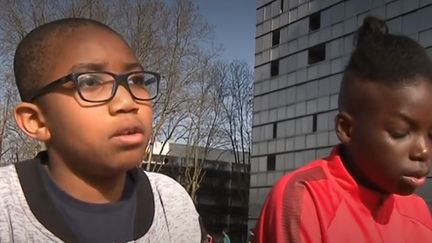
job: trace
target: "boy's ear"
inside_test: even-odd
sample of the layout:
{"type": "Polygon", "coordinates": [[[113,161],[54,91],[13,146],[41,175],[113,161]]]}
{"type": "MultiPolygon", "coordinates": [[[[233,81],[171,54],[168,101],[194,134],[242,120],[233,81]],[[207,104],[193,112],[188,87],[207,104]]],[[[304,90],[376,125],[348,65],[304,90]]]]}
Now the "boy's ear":
{"type": "Polygon", "coordinates": [[[335,126],[336,134],[342,144],[345,144],[350,142],[352,135],[352,129],[354,121],[353,117],[349,114],[346,112],[341,112],[336,115],[335,120],[335,126]]]}
{"type": "Polygon", "coordinates": [[[50,132],[47,126],[45,118],[39,107],[34,104],[25,102],[21,102],[15,107],[14,112],[15,119],[17,124],[22,131],[26,133],[30,137],[42,142],[45,142],[50,139],[50,132]]]}

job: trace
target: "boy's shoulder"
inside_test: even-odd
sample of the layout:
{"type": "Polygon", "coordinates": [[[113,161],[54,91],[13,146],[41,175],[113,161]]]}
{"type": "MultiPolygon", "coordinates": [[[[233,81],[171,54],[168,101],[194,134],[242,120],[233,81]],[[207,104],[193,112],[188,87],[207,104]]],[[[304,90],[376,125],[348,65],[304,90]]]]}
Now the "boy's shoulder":
{"type": "MultiPolygon", "coordinates": [[[[11,174],[9,173],[14,173],[15,169],[15,164],[10,164],[6,165],[1,165],[0,168],[0,174],[2,175],[11,174]]],[[[4,178],[0,178],[0,180],[2,179],[4,178]]]]}
{"type": "Polygon", "coordinates": [[[157,229],[162,219],[164,219],[169,226],[170,230],[170,235],[179,242],[198,242],[201,237],[200,225],[198,220],[199,216],[194,204],[191,198],[183,186],[173,179],[163,174],[152,172],[144,172],[148,179],[152,190],[155,207],[155,220],[153,223],[154,231],[162,231],[157,229]]]}
{"type": "Polygon", "coordinates": [[[12,192],[10,191],[15,189],[13,187],[18,186],[16,185],[20,183],[18,181],[17,172],[15,166],[15,164],[8,164],[10,165],[2,166],[0,168],[0,197],[4,199],[2,195],[12,192]]]}
{"type": "Polygon", "coordinates": [[[179,186],[181,187],[181,185],[176,181],[172,178],[164,174],[155,172],[150,172],[144,171],[145,175],[146,174],[150,181],[152,185],[158,186],[171,185],[176,187],[179,186]]]}
{"type": "Polygon", "coordinates": [[[188,194],[182,185],[170,177],[166,175],[160,173],[152,172],[144,172],[148,178],[154,194],[161,196],[165,196],[160,199],[167,200],[176,200],[180,199],[187,200],[191,200],[188,194]]]}
{"type": "MultiPolygon", "coordinates": [[[[319,197],[325,197],[329,199],[321,203],[327,205],[332,208],[337,207],[344,196],[353,186],[354,183],[352,178],[346,170],[336,148],[335,148],[328,157],[312,161],[303,166],[296,169],[284,175],[275,183],[270,192],[268,200],[277,203],[290,204],[304,199],[304,197],[312,198],[319,197]],[[294,201],[293,198],[299,199],[294,201]]],[[[299,205],[293,205],[297,207],[299,205]]]]}
{"type": "Polygon", "coordinates": [[[403,216],[409,218],[414,221],[416,221],[424,225],[432,231],[432,217],[431,212],[428,206],[422,197],[415,194],[411,194],[413,195],[406,196],[394,195],[397,211],[403,216]]]}
{"type": "Polygon", "coordinates": [[[328,166],[328,161],[325,159],[321,159],[312,161],[305,165],[285,174],[275,183],[274,188],[279,190],[283,190],[287,186],[291,185],[304,186],[311,183],[325,180],[329,179],[328,166]]]}
{"type": "Polygon", "coordinates": [[[323,193],[340,194],[352,190],[357,187],[356,183],[349,172],[345,167],[343,160],[340,154],[340,148],[337,146],[332,149],[330,154],[326,157],[311,161],[304,165],[286,174],[279,179],[274,186],[275,190],[285,191],[287,187],[292,187],[320,191],[323,193]]]}
{"type": "Polygon", "coordinates": [[[273,186],[269,195],[268,200],[272,201],[276,203],[289,203],[293,202],[292,198],[297,198],[302,196],[308,190],[308,194],[315,190],[322,191],[321,189],[325,190],[327,194],[331,192],[327,190],[331,188],[328,186],[330,177],[328,169],[328,161],[324,159],[312,161],[307,164],[292,171],[282,176],[273,186]]]}
{"type": "Polygon", "coordinates": [[[4,165],[0,166],[0,175],[2,175],[0,178],[1,182],[2,181],[7,178],[2,177],[4,176],[3,175],[7,175],[13,173],[15,173],[15,164],[7,164],[9,165],[4,165]]]}

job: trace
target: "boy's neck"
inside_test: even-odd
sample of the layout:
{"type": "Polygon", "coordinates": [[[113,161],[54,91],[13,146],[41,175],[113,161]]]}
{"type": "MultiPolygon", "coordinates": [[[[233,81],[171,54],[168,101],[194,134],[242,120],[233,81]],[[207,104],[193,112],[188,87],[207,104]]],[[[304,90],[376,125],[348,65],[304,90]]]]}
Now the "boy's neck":
{"type": "Polygon", "coordinates": [[[71,196],[79,200],[89,203],[107,203],[119,201],[122,197],[126,181],[126,172],[116,174],[111,176],[103,177],[101,176],[97,177],[83,173],[78,173],[69,169],[65,164],[57,161],[61,159],[56,157],[53,153],[49,153],[49,161],[46,167],[48,173],[51,179],[55,182],[58,187],[71,196]]]}
{"type": "Polygon", "coordinates": [[[344,145],[340,145],[339,149],[343,164],[344,164],[346,169],[355,181],[361,186],[368,189],[380,194],[384,197],[388,197],[388,193],[386,193],[381,190],[374,184],[367,179],[355,165],[352,161],[351,157],[346,148],[344,145]]]}

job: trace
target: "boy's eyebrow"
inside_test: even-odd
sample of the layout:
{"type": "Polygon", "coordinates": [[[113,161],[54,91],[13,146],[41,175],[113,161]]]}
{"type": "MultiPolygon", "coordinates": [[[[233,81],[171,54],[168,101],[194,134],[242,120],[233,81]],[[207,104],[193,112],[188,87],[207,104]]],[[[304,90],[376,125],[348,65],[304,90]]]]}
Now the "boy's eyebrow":
{"type": "Polygon", "coordinates": [[[131,62],[133,63],[126,63],[125,66],[125,70],[139,69],[143,69],[143,67],[140,63],[136,62],[131,62]]]}
{"type": "Polygon", "coordinates": [[[411,126],[415,126],[416,124],[416,122],[409,116],[410,115],[402,111],[400,111],[396,113],[395,116],[401,119],[406,122],[411,126]]]}
{"type": "MultiPolygon", "coordinates": [[[[105,71],[108,64],[107,62],[101,62],[99,63],[80,63],[72,66],[70,70],[72,72],[82,69],[86,70],[97,71],[105,71]]],[[[132,62],[130,63],[125,63],[124,66],[124,70],[126,71],[134,69],[140,69],[142,70],[143,68],[141,64],[136,62],[132,62]]]]}
{"type": "Polygon", "coordinates": [[[107,65],[107,63],[105,62],[101,62],[99,63],[80,63],[72,66],[70,69],[71,72],[82,69],[96,71],[103,71],[107,65]]]}

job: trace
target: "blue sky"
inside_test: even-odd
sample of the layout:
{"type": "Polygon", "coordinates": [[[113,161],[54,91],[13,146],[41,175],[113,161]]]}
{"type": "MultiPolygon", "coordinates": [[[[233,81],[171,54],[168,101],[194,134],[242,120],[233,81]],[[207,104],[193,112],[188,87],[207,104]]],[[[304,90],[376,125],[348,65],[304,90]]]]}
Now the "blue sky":
{"type": "Polygon", "coordinates": [[[256,12],[256,0],[192,0],[197,5],[200,13],[207,22],[215,28],[215,34],[216,42],[222,44],[225,50],[222,57],[230,61],[236,59],[246,61],[252,68],[254,64],[255,34],[256,12]]]}

